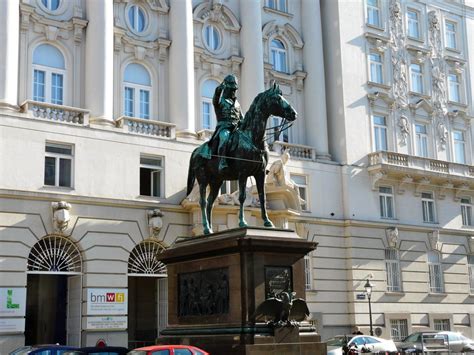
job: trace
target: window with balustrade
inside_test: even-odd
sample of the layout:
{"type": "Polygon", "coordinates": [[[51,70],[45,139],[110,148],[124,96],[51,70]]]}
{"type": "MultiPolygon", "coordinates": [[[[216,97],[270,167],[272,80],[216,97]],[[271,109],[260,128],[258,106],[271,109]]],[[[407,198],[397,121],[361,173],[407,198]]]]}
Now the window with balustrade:
{"type": "Polygon", "coordinates": [[[383,84],[384,80],[383,69],[383,58],[381,54],[376,52],[371,52],[368,57],[369,67],[369,81],[373,82],[374,83],[383,84]]]}
{"type": "Polygon", "coordinates": [[[429,251],[427,255],[429,274],[429,289],[431,293],[444,293],[444,284],[442,267],[441,260],[441,256],[439,252],[435,251],[429,251]]]}
{"type": "Polygon", "coordinates": [[[45,102],[64,106],[66,69],[64,57],[59,49],[49,44],[42,44],[37,46],[33,52],[32,73],[33,73],[32,84],[32,97],[34,101],[45,102]]]}
{"type": "Polygon", "coordinates": [[[212,101],[214,94],[215,90],[219,84],[216,80],[208,79],[202,84],[201,89],[201,125],[202,129],[213,130],[216,125],[216,119],[212,101]]]}
{"type": "Polygon", "coordinates": [[[150,119],[152,104],[151,95],[152,89],[151,78],[149,72],[143,65],[136,63],[132,63],[127,65],[124,72],[123,89],[123,114],[126,116],[146,119],[150,119]]]}
{"type": "Polygon", "coordinates": [[[415,9],[409,8],[407,8],[407,35],[412,38],[416,39],[420,39],[421,37],[420,22],[420,12],[415,9]]]}
{"type": "Polygon", "coordinates": [[[366,0],[366,6],[367,24],[373,26],[378,27],[382,27],[381,14],[381,4],[380,0],[366,0]]]}
{"type": "Polygon", "coordinates": [[[159,156],[140,155],[140,194],[141,196],[164,197],[164,158],[159,156]]]}

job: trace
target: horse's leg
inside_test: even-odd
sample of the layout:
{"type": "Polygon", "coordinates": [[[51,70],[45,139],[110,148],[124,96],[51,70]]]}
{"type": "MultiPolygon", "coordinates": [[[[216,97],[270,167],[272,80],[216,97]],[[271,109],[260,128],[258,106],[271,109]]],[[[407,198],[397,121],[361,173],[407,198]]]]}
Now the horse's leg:
{"type": "Polygon", "coordinates": [[[264,172],[262,172],[255,175],[256,183],[260,202],[261,208],[261,216],[264,222],[264,226],[267,227],[274,227],[274,225],[268,217],[266,209],[265,196],[264,186],[265,176],[264,172]]]}
{"type": "Polygon", "coordinates": [[[200,203],[202,218],[203,234],[208,234],[212,233],[212,229],[210,228],[206,213],[207,202],[206,201],[206,194],[207,184],[205,183],[199,183],[200,197],[199,203],[200,203]]]}
{"type": "Polygon", "coordinates": [[[210,192],[207,199],[207,210],[206,208],[208,222],[211,229],[212,229],[212,211],[214,202],[217,197],[219,193],[219,190],[222,184],[222,180],[218,182],[212,182],[210,185],[210,192]]]}
{"type": "Polygon", "coordinates": [[[240,204],[239,219],[239,227],[247,227],[247,222],[245,221],[244,210],[244,204],[246,197],[246,190],[247,176],[239,176],[239,200],[240,204]]]}

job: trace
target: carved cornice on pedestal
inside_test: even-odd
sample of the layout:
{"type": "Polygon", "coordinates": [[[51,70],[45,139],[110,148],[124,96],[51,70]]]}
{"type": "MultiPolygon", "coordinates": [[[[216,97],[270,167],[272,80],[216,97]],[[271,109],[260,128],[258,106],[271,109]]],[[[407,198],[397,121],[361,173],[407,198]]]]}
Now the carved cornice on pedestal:
{"type": "Polygon", "coordinates": [[[371,46],[371,49],[383,54],[387,49],[389,40],[389,38],[370,32],[366,32],[364,35],[367,40],[371,46]]]}
{"type": "Polygon", "coordinates": [[[378,171],[370,175],[372,190],[374,191],[378,190],[379,182],[379,181],[384,179],[387,175],[385,171],[378,171]]]}
{"type": "MultiPolygon", "coordinates": [[[[369,101],[370,106],[373,107],[378,99],[382,100],[387,106],[392,107],[395,102],[395,101],[390,95],[385,92],[379,91],[375,91],[377,92],[367,94],[367,97],[369,101]]],[[[368,84],[370,85],[373,83],[369,82],[368,84]]],[[[385,86],[389,89],[391,87],[387,86],[385,86]]]]}
{"type": "Polygon", "coordinates": [[[418,109],[421,108],[425,110],[425,112],[426,112],[431,115],[432,114],[434,110],[432,105],[431,102],[424,98],[423,98],[414,103],[409,104],[410,112],[411,110],[412,114],[415,114],[418,109]]]}

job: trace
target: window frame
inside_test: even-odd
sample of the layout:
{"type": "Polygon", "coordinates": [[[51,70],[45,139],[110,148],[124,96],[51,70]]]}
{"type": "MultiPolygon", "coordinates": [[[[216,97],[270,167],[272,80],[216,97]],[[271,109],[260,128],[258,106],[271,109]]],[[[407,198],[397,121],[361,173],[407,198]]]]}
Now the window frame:
{"type": "Polygon", "coordinates": [[[407,7],[406,12],[406,24],[407,32],[406,30],[407,36],[408,38],[418,40],[422,40],[422,34],[420,18],[421,18],[421,12],[417,9],[411,7],[407,7]],[[414,21],[416,21],[416,26],[417,36],[411,35],[410,30],[411,26],[409,25],[414,21]],[[409,16],[410,11],[411,12],[416,14],[416,20],[412,20],[409,16]]]}
{"type": "Polygon", "coordinates": [[[286,0],[266,0],[266,6],[270,9],[281,12],[288,13],[288,1],[286,0]],[[274,3],[275,5],[276,6],[272,6],[271,3],[274,3]],[[282,7],[282,3],[284,4],[282,7]]]}
{"type": "Polygon", "coordinates": [[[58,6],[54,9],[52,9],[52,0],[39,0],[38,2],[40,3],[43,9],[49,12],[53,13],[58,11],[58,8],[59,10],[61,6],[63,1],[62,0],[58,0],[58,6]],[[44,1],[46,1],[46,4],[44,4],[44,1]]]}
{"type": "Polygon", "coordinates": [[[429,293],[445,293],[444,280],[443,270],[442,263],[442,256],[440,252],[434,250],[430,250],[427,254],[428,273],[429,281],[429,293]],[[430,261],[430,254],[434,256],[436,255],[437,262],[430,261]]]}
{"type": "Polygon", "coordinates": [[[415,122],[415,155],[420,157],[429,158],[430,156],[430,151],[429,146],[430,138],[428,132],[428,125],[422,122],[415,122]],[[418,132],[418,127],[424,127],[425,131],[426,132],[418,132]],[[422,151],[425,150],[425,152],[422,151]]]}
{"type": "Polygon", "coordinates": [[[125,16],[127,24],[129,28],[132,32],[133,33],[137,35],[144,35],[147,31],[149,24],[149,20],[147,12],[144,8],[139,5],[135,3],[133,3],[126,7],[126,14],[125,16]],[[136,28],[138,26],[138,22],[139,14],[140,10],[143,14],[144,20],[143,28],[141,31],[136,28]],[[135,8],[134,15],[133,13],[135,25],[130,22],[130,11],[134,10],[135,8]]]}
{"type": "Polygon", "coordinates": [[[304,212],[310,212],[309,190],[309,182],[308,175],[295,173],[290,173],[290,178],[294,185],[298,190],[299,195],[301,199],[305,201],[304,203],[300,202],[301,210],[304,212]],[[305,182],[305,184],[301,184],[297,182],[293,179],[295,177],[300,177],[304,178],[305,182]],[[304,190],[304,196],[300,193],[304,190]]]}
{"type": "Polygon", "coordinates": [[[401,341],[409,335],[408,331],[409,327],[408,319],[404,319],[394,318],[389,320],[390,328],[390,336],[393,341],[401,341]],[[394,336],[394,330],[397,330],[399,334],[398,336],[394,336]],[[402,327],[405,327],[406,334],[402,334],[402,327]],[[402,323],[405,322],[405,324],[402,323]]]}
{"type": "Polygon", "coordinates": [[[382,22],[382,9],[380,0],[375,0],[377,4],[376,6],[370,5],[369,2],[371,0],[366,0],[365,5],[366,17],[366,21],[365,21],[367,26],[374,27],[378,29],[383,29],[382,22]],[[377,22],[379,23],[374,23],[370,22],[370,18],[371,10],[375,10],[378,14],[377,17],[378,21],[377,22]]]}
{"type": "Polygon", "coordinates": [[[461,209],[462,225],[466,227],[470,227],[474,226],[474,224],[472,212],[472,202],[470,198],[468,197],[462,197],[461,200],[460,205],[461,203],[461,209]]]}
{"type": "Polygon", "coordinates": [[[451,331],[451,322],[449,318],[446,319],[442,318],[433,319],[433,329],[436,331],[451,331]],[[447,324],[447,328],[446,326],[447,324]]]}
{"type": "Polygon", "coordinates": [[[43,185],[46,187],[54,187],[59,188],[74,189],[74,145],[69,143],[55,142],[45,141],[45,147],[44,164],[43,185]],[[55,168],[54,185],[46,184],[46,158],[55,158],[55,168]],[[70,160],[70,174],[69,178],[70,184],[69,186],[64,185],[60,185],[61,173],[61,160],[70,160]],[[67,154],[54,152],[48,152],[47,149],[49,147],[59,148],[66,149],[64,148],[71,149],[71,153],[67,154]]]}
{"type": "Polygon", "coordinates": [[[289,73],[289,54],[288,47],[281,39],[277,38],[272,38],[269,42],[269,55],[270,63],[272,66],[272,70],[283,73],[289,73]],[[273,46],[274,41],[280,43],[283,48],[273,46]],[[276,63],[275,64],[275,59],[278,59],[276,63]],[[283,62],[281,59],[283,55],[283,62]]]}
{"type": "Polygon", "coordinates": [[[425,223],[429,223],[433,224],[436,223],[437,219],[435,200],[435,197],[433,192],[429,191],[426,191],[421,193],[422,210],[423,222],[425,223]],[[431,205],[432,218],[430,219],[425,218],[425,217],[429,217],[430,213],[429,208],[427,208],[431,205]],[[427,194],[431,195],[431,197],[429,198],[425,196],[422,195],[427,194]]]}
{"type": "Polygon", "coordinates": [[[384,55],[376,51],[370,50],[368,56],[369,81],[370,82],[377,84],[381,84],[383,85],[385,80],[384,69],[384,55]],[[380,57],[380,61],[375,61],[372,59],[372,55],[380,57]],[[374,71],[376,74],[374,78],[372,68],[374,67],[375,69],[374,71]]]}
{"type": "Polygon", "coordinates": [[[201,82],[200,89],[200,119],[201,117],[200,127],[205,130],[214,130],[217,124],[217,120],[213,104],[213,97],[214,93],[209,97],[204,95],[204,87],[207,81],[212,81],[216,83],[216,89],[219,84],[218,81],[212,78],[207,78],[201,82]],[[209,109],[209,127],[205,127],[204,110],[204,104],[208,105],[209,109]]]}
{"type": "Polygon", "coordinates": [[[152,86],[148,86],[124,81],[122,83],[122,98],[123,102],[122,111],[124,116],[136,118],[146,119],[150,120],[152,116],[153,109],[152,90],[152,86]],[[126,89],[134,89],[133,100],[133,115],[129,115],[126,109],[126,105],[127,101],[126,96],[126,89]],[[148,117],[144,117],[141,111],[142,107],[141,96],[141,91],[147,91],[149,99],[148,106],[148,117]],[[139,110],[137,113],[137,109],[139,110]]]}
{"type": "Polygon", "coordinates": [[[386,276],[387,292],[403,292],[403,287],[401,275],[401,271],[399,250],[394,248],[385,248],[385,260],[386,276]],[[395,280],[397,282],[391,282],[395,280]],[[398,285],[395,284],[398,283],[398,285]]]}
{"type": "Polygon", "coordinates": [[[380,214],[380,218],[387,219],[395,219],[395,204],[393,191],[393,187],[391,186],[381,185],[383,186],[379,186],[379,200],[380,214]],[[390,189],[391,193],[383,192],[381,191],[382,188],[390,189]],[[389,211],[391,208],[391,216],[389,215],[389,211]]]}
{"type": "Polygon", "coordinates": [[[448,100],[451,102],[457,103],[461,103],[463,102],[462,83],[462,78],[460,74],[450,71],[447,76],[448,88],[448,100]],[[452,88],[454,87],[456,88],[454,92],[455,92],[457,96],[457,100],[453,95],[453,91],[452,88]],[[455,81],[451,80],[452,77],[455,77],[457,79],[455,81]]]}
{"type": "Polygon", "coordinates": [[[140,154],[139,163],[139,196],[143,197],[160,198],[165,198],[165,160],[164,156],[153,155],[145,154],[140,154]],[[141,169],[146,169],[151,170],[150,183],[150,195],[142,194],[141,177],[141,169]],[[159,193],[157,196],[153,195],[153,174],[157,173],[158,171],[160,175],[160,180],[159,193]],[[160,160],[161,164],[159,166],[150,164],[142,163],[142,159],[151,159],[160,160]]]}
{"type": "Polygon", "coordinates": [[[374,152],[383,151],[388,151],[389,144],[388,139],[388,133],[387,116],[382,114],[374,113],[371,116],[373,144],[373,148],[372,146],[374,152]],[[385,138],[385,149],[378,149],[378,147],[380,139],[377,139],[377,137],[382,137],[376,133],[380,131],[381,133],[382,131],[385,138]],[[375,122],[375,117],[380,117],[384,119],[385,124],[383,125],[380,124],[375,122]]]}
{"type": "Polygon", "coordinates": [[[453,153],[454,162],[460,164],[467,164],[466,155],[466,131],[462,130],[458,130],[456,129],[452,131],[453,153]],[[462,158],[461,160],[458,154],[458,147],[463,149],[462,150],[462,158]],[[456,133],[460,134],[462,138],[462,140],[457,139],[456,137],[456,133]]]}
{"type": "Polygon", "coordinates": [[[424,73],[424,69],[422,64],[414,62],[413,61],[410,65],[409,69],[410,75],[410,91],[416,93],[420,94],[424,94],[425,92],[424,73]],[[413,66],[415,66],[419,67],[419,72],[417,72],[413,70],[413,66]],[[420,85],[420,89],[415,87],[416,86],[420,85]]]}
{"type": "Polygon", "coordinates": [[[223,47],[223,43],[224,37],[218,25],[213,23],[205,23],[202,28],[202,37],[205,48],[212,53],[218,53],[223,47]],[[219,41],[218,45],[215,49],[208,40],[211,39],[214,41],[214,36],[212,36],[208,38],[208,34],[207,30],[208,28],[212,29],[217,35],[219,41]]]}
{"type": "Polygon", "coordinates": [[[67,90],[66,86],[67,78],[67,70],[38,64],[32,64],[32,70],[31,95],[30,97],[35,101],[53,104],[63,106],[61,105],[65,105],[65,101],[67,90]],[[53,79],[52,81],[53,74],[58,74],[62,76],[62,103],[52,103],[53,79]],[[45,93],[44,100],[45,101],[35,100],[35,72],[37,71],[44,72],[44,95],[45,93]]]}
{"type": "Polygon", "coordinates": [[[454,21],[451,19],[446,19],[444,23],[444,30],[445,48],[449,50],[459,50],[458,28],[459,26],[458,22],[454,21]],[[448,25],[449,24],[453,25],[454,29],[454,31],[449,31],[447,27],[448,25]],[[454,46],[451,46],[451,37],[454,41],[454,46]]]}
{"type": "Polygon", "coordinates": [[[309,253],[304,256],[305,278],[305,290],[308,291],[314,290],[314,286],[312,262],[312,258],[311,253],[309,253]]]}

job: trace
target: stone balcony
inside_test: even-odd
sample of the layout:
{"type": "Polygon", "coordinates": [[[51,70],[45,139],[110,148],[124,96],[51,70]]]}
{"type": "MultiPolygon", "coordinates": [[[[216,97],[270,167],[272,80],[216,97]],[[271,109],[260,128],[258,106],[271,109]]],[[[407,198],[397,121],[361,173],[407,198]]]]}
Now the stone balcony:
{"type": "Polygon", "coordinates": [[[424,186],[430,185],[432,187],[434,185],[444,191],[450,189],[457,192],[456,194],[469,191],[472,193],[474,189],[474,166],[449,162],[392,152],[380,151],[368,155],[368,170],[372,180],[372,187],[375,190],[380,182],[384,180],[397,181],[399,193],[402,193],[407,185],[412,184],[415,188],[415,192],[424,186]]]}
{"type": "Polygon", "coordinates": [[[146,119],[124,116],[122,116],[116,120],[116,124],[118,128],[122,128],[124,132],[140,135],[147,136],[163,138],[172,139],[176,139],[176,125],[170,123],[146,119]]]}
{"type": "Polygon", "coordinates": [[[280,141],[276,141],[271,144],[271,151],[276,152],[280,154],[283,150],[289,150],[290,155],[291,159],[300,160],[305,160],[316,161],[316,152],[314,148],[310,146],[295,144],[280,141]]]}
{"type": "Polygon", "coordinates": [[[35,101],[31,100],[26,100],[21,106],[22,112],[27,113],[29,117],[36,119],[68,124],[83,126],[87,126],[89,123],[89,110],[71,107],[67,106],[35,101]]]}

